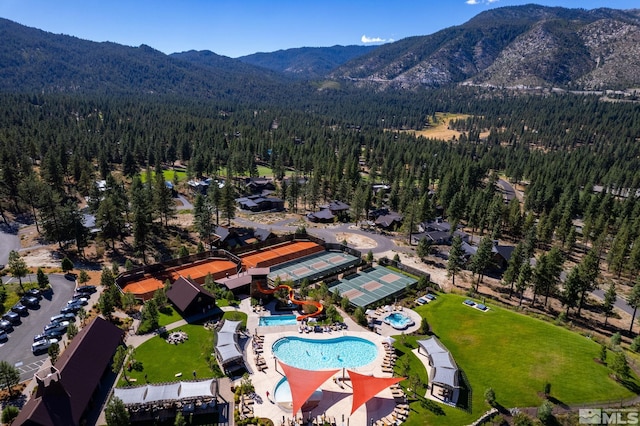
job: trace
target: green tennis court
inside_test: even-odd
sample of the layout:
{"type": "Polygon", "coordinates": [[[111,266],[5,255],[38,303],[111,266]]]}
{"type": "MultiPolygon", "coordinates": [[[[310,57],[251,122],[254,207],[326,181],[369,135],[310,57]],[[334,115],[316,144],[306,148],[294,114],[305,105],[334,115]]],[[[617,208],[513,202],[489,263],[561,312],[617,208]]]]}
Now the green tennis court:
{"type": "Polygon", "coordinates": [[[341,296],[346,297],[356,306],[365,307],[391,296],[398,294],[405,290],[407,286],[414,285],[417,280],[381,266],[376,266],[349,276],[344,277],[338,284],[328,289],[333,292],[338,291],[341,296]]]}

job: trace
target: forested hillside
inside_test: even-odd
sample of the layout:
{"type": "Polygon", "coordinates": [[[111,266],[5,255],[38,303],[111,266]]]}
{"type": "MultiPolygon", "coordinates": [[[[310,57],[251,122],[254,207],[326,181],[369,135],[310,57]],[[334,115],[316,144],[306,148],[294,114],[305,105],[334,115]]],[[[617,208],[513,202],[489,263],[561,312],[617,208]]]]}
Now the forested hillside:
{"type": "Polygon", "coordinates": [[[331,71],[348,61],[374,50],[378,46],[334,46],[330,47],[307,47],[282,50],[266,53],[262,52],[237,58],[240,61],[276,71],[299,78],[310,79],[314,79],[324,77],[331,71]]]}
{"type": "Polygon", "coordinates": [[[462,25],[448,28],[431,35],[410,37],[381,47],[342,66],[331,74],[335,78],[344,79],[378,87],[409,88],[457,83],[502,87],[535,86],[589,89],[613,89],[634,87],[639,83],[637,70],[640,59],[640,20],[636,13],[610,9],[585,10],[547,7],[530,4],[522,6],[496,8],[481,13],[462,25]]]}
{"type": "Polygon", "coordinates": [[[0,90],[4,92],[28,92],[98,94],[169,94],[192,97],[257,101],[285,95],[288,85],[283,84],[283,79],[256,67],[223,57],[217,63],[196,64],[189,61],[175,59],[147,46],[129,47],[111,43],[96,43],[64,35],[58,35],[23,26],[0,18],[0,36],[3,42],[0,46],[0,90]]]}

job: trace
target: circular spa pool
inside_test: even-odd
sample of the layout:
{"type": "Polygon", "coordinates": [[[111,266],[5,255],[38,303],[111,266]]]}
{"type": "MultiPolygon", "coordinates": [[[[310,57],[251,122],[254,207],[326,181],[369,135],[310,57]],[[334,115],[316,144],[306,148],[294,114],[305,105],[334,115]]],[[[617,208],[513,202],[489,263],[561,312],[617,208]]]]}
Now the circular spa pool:
{"type": "Polygon", "coordinates": [[[398,312],[394,312],[384,317],[383,321],[391,326],[395,329],[401,330],[405,329],[410,326],[414,325],[414,321],[408,316],[398,312]]]}
{"type": "Polygon", "coordinates": [[[366,365],[374,361],[378,353],[378,349],[375,344],[363,338],[348,336],[319,340],[288,336],[277,340],[273,345],[272,349],[275,356],[285,364],[302,369],[315,370],[334,368],[354,368],[366,365]]]}

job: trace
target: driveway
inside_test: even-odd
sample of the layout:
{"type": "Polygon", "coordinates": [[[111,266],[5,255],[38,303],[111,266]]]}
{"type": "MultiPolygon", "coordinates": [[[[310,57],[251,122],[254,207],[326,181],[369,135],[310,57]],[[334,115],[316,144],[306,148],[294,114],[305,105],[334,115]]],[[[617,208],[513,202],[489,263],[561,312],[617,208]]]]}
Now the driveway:
{"type": "Polygon", "coordinates": [[[6,265],[8,262],[8,258],[10,251],[14,250],[18,251],[21,247],[20,240],[17,234],[17,227],[14,229],[10,229],[3,225],[0,229],[0,264],[6,265]]]}
{"type": "MultiPolygon", "coordinates": [[[[75,289],[75,282],[67,279],[62,274],[50,274],[49,279],[53,291],[45,295],[40,302],[40,308],[34,310],[30,309],[28,315],[21,318],[21,324],[15,326],[13,332],[9,333],[8,341],[0,345],[0,358],[19,368],[21,381],[31,379],[47,358],[47,353],[36,355],[32,355],[31,348],[34,335],[42,333],[44,325],[50,323],[50,317],[59,314],[61,308],[71,299],[75,289]]],[[[23,282],[36,282],[36,276],[33,274],[23,278],[23,282]]],[[[10,277],[3,277],[3,282],[14,282],[18,280],[10,277]]]]}
{"type": "MultiPolygon", "coordinates": [[[[341,224],[328,225],[324,228],[307,227],[307,232],[311,235],[320,238],[329,243],[338,243],[336,235],[340,233],[350,233],[364,236],[375,241],[376,247],[370,249],[373,254],[383,253],[392,250],[401,251],[405,251],[404,248],[396,245],[391,237],[371,232],[364,231],[357,227],[352,223],[339,223],[341,224]]],[[[288,219],[268,225],[263,224],[242,218],[235,218],[234,220],[239,226],[258,228],[267,228],[275,232],[286,233],[291,233],[295,231],[298,226],[298,221],[295,219],[288,219]]],[[[365,254],[369,249],[364,250],[365,254]]]]}

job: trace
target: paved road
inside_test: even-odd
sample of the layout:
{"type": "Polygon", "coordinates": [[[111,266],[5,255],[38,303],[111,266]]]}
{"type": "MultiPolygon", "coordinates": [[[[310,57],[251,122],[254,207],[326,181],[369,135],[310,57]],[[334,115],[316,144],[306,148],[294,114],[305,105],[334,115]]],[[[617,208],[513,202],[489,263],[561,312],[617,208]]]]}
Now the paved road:
{"type": "Polygon", "coordinates": [[[182,205],[177,206],[176,210],[184,210],[193,209],[193,206],[184,195],[180,194],[177,195],[178,200],[180,200],[182,204],[182,205]]]}
{"type": "Polygon", "coordinates": [[[17,234],[17,227],[15,230],[11,230],[4,226],[0,227],[0,264],[6,265],[8,261],[8,257],[11,250],[20,250],[21,247],[20,240],[17,234]]]}
{"type": "MultiPolygon", "coordinates": [[[[31,345],[36,334],[42,333],[44,325],[50,323],[50,317],[59,313],[60,309],[66,305],[67,301],[71,299],[75,288],[75,281],[69,280],[59,274],[50,274],[49,279],[53,290],[50,294],[46,294],[40,302],[40,309],[30,310],[27,316],[22,317],[22,322],[14,327],[14,331],[10,333],[8,341],[0,345],[0,359],[8,362],[19,369],[21,376],[21,381],[31,378],[47,358],[47,353],[34,356],[31,351],[31,345]]],[[[36,281],[36,275],[30,275],[24,278],[22,282],[36,281]]],[[[13,282],[18,280],[11,277],[4,277],[3,282],[13,282]]]]}
{"type": "MultiPolygon", "coordinates": [[[[618,296],[615,301],[614,306],[632,316],[634,309],[626,301],[626,299],[618,296]]],[[[600,300],[604,301],[604,296],[605,290],[601,289],[596,289],[591,294],[600,300]]]]}

